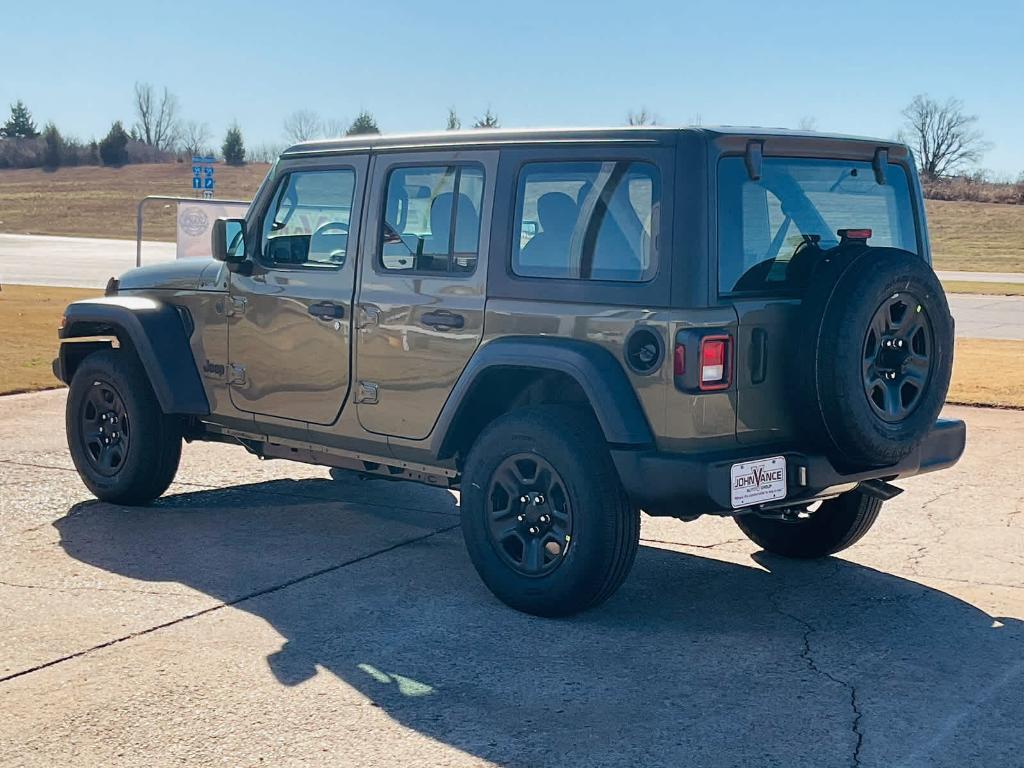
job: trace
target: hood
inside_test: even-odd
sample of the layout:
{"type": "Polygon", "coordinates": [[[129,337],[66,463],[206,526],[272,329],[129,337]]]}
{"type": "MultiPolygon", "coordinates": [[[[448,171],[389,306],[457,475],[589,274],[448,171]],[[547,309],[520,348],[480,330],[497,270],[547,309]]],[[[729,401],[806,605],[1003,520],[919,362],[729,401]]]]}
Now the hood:
{"type": "Polygon", "coordinates": [[[172,290],[201,290],[214,291],[226,289],[226,271],[223,264],[210,258],[183,258],[130,270],[119,277],[119,290],[159,289],[172,290]]]}

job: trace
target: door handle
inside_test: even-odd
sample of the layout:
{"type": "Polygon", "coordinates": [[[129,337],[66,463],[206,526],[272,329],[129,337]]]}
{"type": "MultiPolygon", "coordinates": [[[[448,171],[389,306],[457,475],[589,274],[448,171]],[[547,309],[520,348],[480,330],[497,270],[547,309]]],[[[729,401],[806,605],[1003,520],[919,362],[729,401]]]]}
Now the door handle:
{"type": "Polygon", "coordinates": [[[423,314],[420,321],[423,325],[440,330],[461,329],[465,326],[465,319],[463,315],[443,310],[442,311],[430,312],[423,314]]]}
{"type": "Polygon", "coordinates": [[[308,306],[308,313],[317,318],[323,320],[332,320],[344,318],[345,314],[344,306],[327,301],[323,301],[308,306]]]}

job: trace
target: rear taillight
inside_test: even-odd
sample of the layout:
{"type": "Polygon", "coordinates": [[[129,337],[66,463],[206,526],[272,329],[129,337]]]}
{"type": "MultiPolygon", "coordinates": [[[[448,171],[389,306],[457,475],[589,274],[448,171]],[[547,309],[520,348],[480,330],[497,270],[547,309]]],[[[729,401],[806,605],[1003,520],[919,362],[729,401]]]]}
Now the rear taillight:
{"type": "Polygon", "coordinates": [[[700,343],[700,365],[698,386],[700,390],[707,391],[726,389],[730,385],[731,373],[730,355],[731,341],[730,336],[705,336],[700,343]]]}

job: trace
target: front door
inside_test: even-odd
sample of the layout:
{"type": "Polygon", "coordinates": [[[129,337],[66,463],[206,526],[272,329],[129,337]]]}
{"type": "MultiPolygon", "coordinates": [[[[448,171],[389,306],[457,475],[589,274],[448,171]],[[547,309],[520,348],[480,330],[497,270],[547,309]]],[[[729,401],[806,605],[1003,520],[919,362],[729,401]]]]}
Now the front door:
{"type": "Polygon", "coordinates": [[[353,292],[357,270],[356,247],[367,156],[338,159],[327,165],[305,162],[280,169],[268,205],[260,212],[256,236],[257,246],[249,261],[250,273],[235,272],[231,275],[228,314],[229,377],[232,403],[239,409],[258,414],[319,424],[331,424],[339,415],[350,387],[350,354],[353,292]]]}
{"type": "Polygon", "coordinates": [[[371,208],[368,214],[357,314],[356,396],[358,420],[367,431],[414,439],[428,437],[454,385],[482,339],[485,300],[486,255],[497,152],[440,152],[377,156],[374,164],[371,208]]]}

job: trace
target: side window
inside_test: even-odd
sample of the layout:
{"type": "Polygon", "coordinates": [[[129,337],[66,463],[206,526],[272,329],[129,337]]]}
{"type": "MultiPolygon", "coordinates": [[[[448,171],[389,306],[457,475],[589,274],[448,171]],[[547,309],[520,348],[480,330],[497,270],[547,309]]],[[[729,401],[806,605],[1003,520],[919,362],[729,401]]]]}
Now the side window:
{"type": "Polygon", "coordinates": [[[660,176],[657,168],[649,163],[625,161],[528,163],[521,170],[517,198],[515,233],[512,261],[513,273],[523,276],[638,282],[649,280],[656,272],[656,242],[660,224],[660,176]]]}
{"type": "Polygon", "coordinates": [[[338,268],[345,263],[347,253],[349,226],[355,183],[355,172],[350,169],[319,171],[298,171],[290,173],[280,183],[263,222],[262,239],[262,253],[265,260],[273,265],[324,268],[338,268]]]}
{"type": "Polygon", "coordinates": [[[381,238],[381,266],[388,271],[469,273],[474,271],[477,260],[480,232],[480,214],[483,196],[483,170],[474,166],[399,167],[391,171],[388,178],[381,238]]]}

